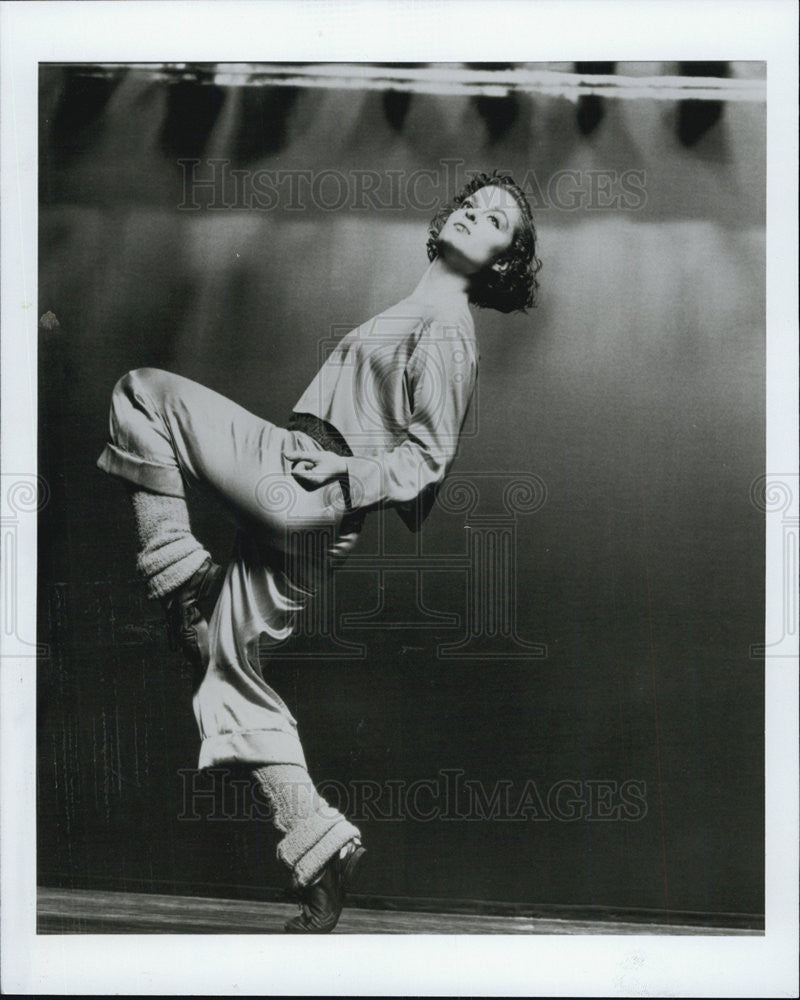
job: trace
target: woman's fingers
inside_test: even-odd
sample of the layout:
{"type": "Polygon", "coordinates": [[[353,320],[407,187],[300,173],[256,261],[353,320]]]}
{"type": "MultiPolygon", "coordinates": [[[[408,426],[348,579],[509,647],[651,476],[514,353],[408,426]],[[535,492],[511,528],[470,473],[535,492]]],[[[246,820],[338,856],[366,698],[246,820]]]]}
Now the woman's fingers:
{"type": "Polygon", "coordinates": [[[292,469],[292,476],[303,486],[307,488],[317,488],[323,485],[327,478],[315,473],[311,470],[304,470],[299,464],[292,469]]]}
{"type": "Polygon", "coordinates": [[[338,455],[323,450],[315,453],[296,451],[287,451],[283,453],[285,458],[292,464],[291,472],[294,477],[303,484],[321,486],[343,474],[343,461],[338,455]]]}
{"type": "Polygon", "coordinates": [[[307,452],[297,451],[286,451],[283,453],[285,458],[292,462],[297,461],[309,462],[311,465],[316,464],[316,460],[313,454],[307,452]]]}
{"type": "Polygon", "coordinates": [[[317,489],[324,481],[325,477],[317,471],[318,459],[315,454],[302,451],[287,451],[282,452],[284,456],[292,465],[291,474],[301,485],[308,489],[317,489]]]}

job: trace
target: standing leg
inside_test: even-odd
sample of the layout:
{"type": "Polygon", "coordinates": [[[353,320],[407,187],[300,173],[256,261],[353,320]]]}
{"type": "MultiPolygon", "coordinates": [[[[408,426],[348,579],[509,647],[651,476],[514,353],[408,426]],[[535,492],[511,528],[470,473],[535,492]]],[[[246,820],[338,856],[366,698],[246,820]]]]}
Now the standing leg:
{"type": "Polygon", "coordinates": [[[290,765],[271,765],[254,769],[253,776],[271,808],[274,826],[285,835],[277,847],[277,857],[292,871],[292,881],[301,904],[301,914],[285,923],[289,933],[327,933],[335,927],[342,909],[346,890],[353,885],[365,851],[361,843],[359,830],[319,795],[306,769],[290,765]]]}

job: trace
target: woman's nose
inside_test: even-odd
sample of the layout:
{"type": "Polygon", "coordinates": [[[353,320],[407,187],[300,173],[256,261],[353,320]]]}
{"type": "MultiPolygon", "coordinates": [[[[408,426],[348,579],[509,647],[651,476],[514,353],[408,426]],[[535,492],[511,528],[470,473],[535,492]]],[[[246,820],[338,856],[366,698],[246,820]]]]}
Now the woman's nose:
{"type": "Polygon", "coordinates": [[[475,222],[475,215],[473,210],[468,208],[464,211],[466,216],[471,222],[475,222]]]}

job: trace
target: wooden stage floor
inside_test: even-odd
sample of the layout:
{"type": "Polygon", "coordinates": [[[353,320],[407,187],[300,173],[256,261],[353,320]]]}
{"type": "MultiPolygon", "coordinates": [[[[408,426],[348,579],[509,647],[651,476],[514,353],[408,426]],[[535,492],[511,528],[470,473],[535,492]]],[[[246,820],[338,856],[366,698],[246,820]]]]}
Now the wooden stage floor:
{"type": "MultiPolygon", "coordinates": [[[[91,934],[262,934],[283,933],[283,921],[299,912],[296,904],[199,897],[68,889],[38,888],[38,934],[86,933],[91,934]]],[[[442,913],[360,908],[356,900],[346,908],[334,933],[353,934],[555,934],[738,935],[763,936],[763,930],[652,923],[498,916],[458,913],[442,913]]]]}

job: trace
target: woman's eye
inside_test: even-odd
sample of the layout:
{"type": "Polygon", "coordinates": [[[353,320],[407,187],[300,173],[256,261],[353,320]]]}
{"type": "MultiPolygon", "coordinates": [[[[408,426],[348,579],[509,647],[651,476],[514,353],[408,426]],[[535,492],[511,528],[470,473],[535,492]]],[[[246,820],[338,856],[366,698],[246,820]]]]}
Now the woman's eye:
{"type": "Polygon", "coordinates": [[[490,215],[489,217],[492,222],[496,228],[499,228],[499,221],[497,217],[496,216],[490,215]]]}

